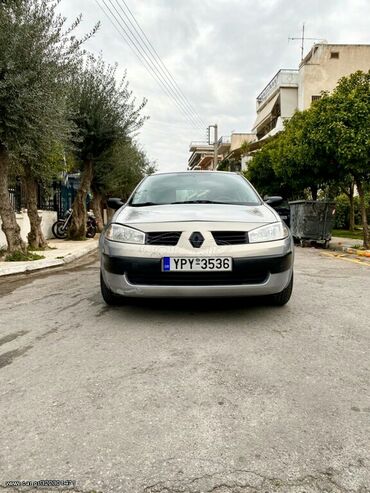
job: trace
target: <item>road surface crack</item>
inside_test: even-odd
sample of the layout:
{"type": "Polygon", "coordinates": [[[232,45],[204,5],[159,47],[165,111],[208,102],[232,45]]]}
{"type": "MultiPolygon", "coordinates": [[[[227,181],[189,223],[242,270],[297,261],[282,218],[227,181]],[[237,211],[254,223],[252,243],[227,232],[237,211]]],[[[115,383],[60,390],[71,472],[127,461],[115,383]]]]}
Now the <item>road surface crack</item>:
{"type": "Polygon", "coordinates": [[[305,489],[299,492],[310,493],[315,493],[319,492],[328,493],[370,493],[370,489],[363,485],[356,489],[349,489],[341,485],[334,479],[332,471],[322,472],[306,475],[302,477],[294,479],[281,479],[264,475],[251,471],[239,469],[222,473],[207,474],[199,477],[186,479],[179,481],[161,481],[144,488],[143,493],[291,493],[295,493],[297,487],[305,489]]]}

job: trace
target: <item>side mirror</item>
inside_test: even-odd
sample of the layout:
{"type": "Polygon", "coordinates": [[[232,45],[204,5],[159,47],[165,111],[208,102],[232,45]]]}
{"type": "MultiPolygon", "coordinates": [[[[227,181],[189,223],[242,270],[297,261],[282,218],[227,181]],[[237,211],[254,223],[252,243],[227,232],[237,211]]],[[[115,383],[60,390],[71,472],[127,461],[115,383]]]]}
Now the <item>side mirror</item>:
{"type": "Polygon", "coordinates": [[[124,204],[124,202],[119,198],[110,198],[107,200],[107,204],[109,208],[116,210],[120,209],[124,204]]]}
{"type": "Polygon", "coordinates": [[[272,196],[266,197],[265,195],[264,200],[265,202],[272,207],[277,206],[283,202],[283,198],[280,196],[272,196]]]}

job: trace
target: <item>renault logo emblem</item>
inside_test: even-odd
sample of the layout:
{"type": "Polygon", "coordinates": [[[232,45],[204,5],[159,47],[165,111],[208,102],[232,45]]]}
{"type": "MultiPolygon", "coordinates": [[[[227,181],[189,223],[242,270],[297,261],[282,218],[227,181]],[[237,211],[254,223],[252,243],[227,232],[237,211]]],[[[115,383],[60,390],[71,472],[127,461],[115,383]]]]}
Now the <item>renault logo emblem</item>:
{"type": "Polygon", "coordinates": [[[202,245],[204,241],[204,239],[203,235],[199,232],[193,232],[190,237],[189,240],[191,244],[194,248],[200,248],[202,245]]]}

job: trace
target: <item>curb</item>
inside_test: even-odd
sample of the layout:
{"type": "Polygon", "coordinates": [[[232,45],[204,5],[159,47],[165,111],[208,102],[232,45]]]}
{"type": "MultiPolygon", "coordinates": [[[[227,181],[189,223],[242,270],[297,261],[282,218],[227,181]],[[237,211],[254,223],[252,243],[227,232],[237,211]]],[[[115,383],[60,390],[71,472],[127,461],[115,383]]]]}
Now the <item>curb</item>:
{"type": "Polygon", "coordinates": [[[367,257],[370,258],[370,250],[363,250],[351,248],[346,247],[342,249],[347,253],[353,254],[359,256],[367,257]]]}
{"type": "Polygon", "coordinates": [[[48,268],[60,266],[67,264],[84,256],[98,249],[98,242],[88,245],[81,249],[77,252],[72,253],[68,253],[63,259],[46,259],[36,260],[31,262],[26,265],[11,265],[11,262],[6,262],[7,266],[1,266],[0,277],[31,272],[48,268]]]}

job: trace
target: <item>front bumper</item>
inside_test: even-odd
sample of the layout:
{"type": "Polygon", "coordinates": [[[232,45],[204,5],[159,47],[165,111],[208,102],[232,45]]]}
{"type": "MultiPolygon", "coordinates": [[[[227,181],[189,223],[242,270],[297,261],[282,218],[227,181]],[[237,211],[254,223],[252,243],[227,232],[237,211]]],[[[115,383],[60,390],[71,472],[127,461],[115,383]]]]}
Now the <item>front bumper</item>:
{"type": "Polygon", "coordinates": [[[116,294],[133,297],[178,297],[253,296],[274,294],[283,290],[290,281],[293,269],[293,255],[291,251],[283,255],[253,257],[233,258],[233,272],[202,272],[182,273],[162,272],[161,263],[161,258],[119,257],[102,254],[101,267],[104,280],[108,287],[116,294]]]}

